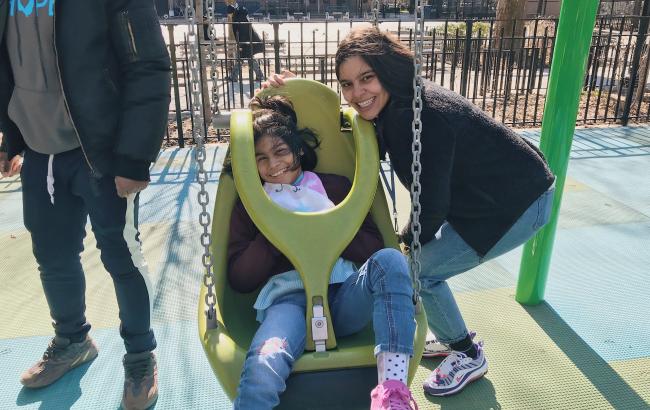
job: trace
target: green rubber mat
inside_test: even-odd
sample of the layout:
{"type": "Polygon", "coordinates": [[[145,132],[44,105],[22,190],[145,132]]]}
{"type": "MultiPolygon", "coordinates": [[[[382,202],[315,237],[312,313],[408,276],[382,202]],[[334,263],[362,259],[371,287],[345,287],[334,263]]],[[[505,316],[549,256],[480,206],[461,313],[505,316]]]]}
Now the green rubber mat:
{"type": "MultiPolygon", "coordinates": [[[[650,353],[647,342],[648,283],[647,267],[650,263],[650,166],[648,146],[650,127],[621,127],[615,128],[577,129],[547,291],[547,303],[536,307],[524,307],[513,300],[520,251],[515,251],[450,280],[467,323],[484,342],[489,369],[486,377],[469,385],[460,395],[444,398],[425,397],[419,385],[439,360],[423,360],[412,388],[420,409],[510,409],[514,410],[597,409],[650,409],[650,353]]],[[[4,381],[0,386],[0,409],[116,409],[119,403],[122,379],[120,356],[124,352],[118,329],[118,313],[112,281],[101,264],[90,229],[82,256],[87,275],[88,318],[93,325],[92,334],[100,345],[100,357],[91,366],[79,368],[50,388],[33,391],[22,389],[17,379],[21,371],[42,354],[52,330],[31,249],[30,239],[22,224],[19,179],[0,179],[0,295],[4,316],[0,324],[0,367],[4,381]]],[[[232,408],[204,357],[196,332],[196,307],[202,271],[200,256],[196,173],[190,149],[163,149],[152,172],[152,185],[141,196],[141,230],[154,293],[153,326],[159,342],[158,354],[161,397],[155,409],[227,409],[232,408]]],[[[212,200],[225,145],[207,146],[212,200]]],[[[408,200],[408,193],[398,190],[398,206],[408,200]]],[[[409,212],[400,210],[401,227],[409,212]]],[[[539,131],[526,131],[527,136],[536,139],[539,131]]]]}
{"type": "MultiPolygon", "coordinates": [[[[4,319],[0,328],[0,339],[39,335],[50,335],[52,331],[47,305],[42,290],[36,263],[32,254],[30,236],[25,230],[11,236],[11,252],[3,255],[0,275],[3,285],[0,289],[0,297],[4,310],[13,313],[4,319]]],[[[87,237],[84,241],[85,250],[82,254],[82,262],[86,275],[87,317],[94,328],[119,327],[118,309],[113,284],[110,276],[102,265],[92,232],[88,227],[87,237]]],[[[140,229],[144,239],[143,250],[148,264],[152,283],[158,287],[162,281],[160,275],[166,271],[159,268],[165,264],[160,259],[168,257],[162,253],[168,247],[168,226],[160,224],[141,224],[140,229]]],[[[186,321],[194,317],[195,310],[192,310],[192,316],[185,317],[186,321]]],[[[162,293],[155,292],[157,298],[162,293]]],[[[154,314],[154,321],[157,316],[157,310],[154,314]]]]}
{"type": "MultiPolygon", "coordinates": [[[[0,340],[0,365],[3,381],[0,385],[0,409],[44,409],[54,410],[77,409],[83,410],[104,409],[119,409],[123,380],[122,358],[124,348],[117,328],[93,330],[92,334],[99,348],[99,356],[92,362],[78,367],[50,386],[42,389],[25,389],[18,382],[19,374],[41,355],[48,343],[49,337],[34,337],[0,340]]],[[[157,354],[160,395],[155,409],[231,409],[230,401],[220,387],[205,359],[197,334],[196,322],[180,321],[175,323],[153,326],[158,343],[157,354]]]]}
{"type": "Polygon", "coordinates": [[[444,398],[425,397],[419,388],[428,373],[428,369],[433,369],[439,360],[424,360],[413,384],[415,396],[421,409],[513,409],[518,410],[567,409],[628,409],[640,410],[650,408],[650,373],[648,369],[649,359],[607,363],[593,350],[546,304],[533,307],[525,307],[514,301],[514,289],[505,288],[458,294],[457,298],[467,323],[483,339],[489,370],[485,377],[467,386],[461,394],[444,398]]]}

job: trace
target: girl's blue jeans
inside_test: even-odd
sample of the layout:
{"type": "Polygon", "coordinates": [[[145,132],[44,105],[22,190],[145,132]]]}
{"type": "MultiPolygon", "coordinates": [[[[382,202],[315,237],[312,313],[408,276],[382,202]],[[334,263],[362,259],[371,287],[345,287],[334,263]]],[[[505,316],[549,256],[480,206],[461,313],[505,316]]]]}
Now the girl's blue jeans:
{"type": "Polygon", "coordinates": [[[553,203],[554,189],[554,184],[534,202],[486,255],[481,256],[469,245],[464,241],[449,223],[445,222],[440,229],[435,239],[422,246],[421,257],[422,270],[420,275],[421,285],[421,296],[427,317],[429,327],[439,341],[448,344],[463,340],[469,334],[458,307],[446,280],[458,274],[468,271],[484,262],[497,257],[513,249],[529,240],[537,231],[549,221],[553,203]]]}
{"type": "MultiPolygon", "coordinates": [[[[406,259],[400,252],[394,249],[382,249],[371,256],[365,264],[342,284],[330,285],[328,297],[335,334],[340,337],[360,332],[372,319],[375,334],[376,352],[383,351],[412,354],[415,328],[412,284],[406,259]]],[[[289,377],[294,361],[302,355],[306,341],[305,314],[306,304],[304,290],[281,297],[268,308],[266,316],[255,334],[245,360],[234,408],[257,410],[271,409],[279,404],[279,395],[286,389],[285,380],[289,377]]]]}

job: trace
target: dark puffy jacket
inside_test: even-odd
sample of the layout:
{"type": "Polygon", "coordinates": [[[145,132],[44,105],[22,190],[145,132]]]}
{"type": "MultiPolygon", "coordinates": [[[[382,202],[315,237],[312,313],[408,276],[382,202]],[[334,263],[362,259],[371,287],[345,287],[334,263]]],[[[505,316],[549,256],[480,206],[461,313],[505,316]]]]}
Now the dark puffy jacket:
{"type": "MultiPolygon", "coordinates": [[[[149,176],[148,168],[159,152],[166,125],[170,98],[170,59],[161,33],[153,3],[149,0],[58,0],[55,4],[55,42],[61,81],[67,106],[87,161],[94,175],[118,175],[137,180],[146,180],[149,176]]],[[[4,35],[11,0],[0,0],[0,129],[5,135],[3,146],[10,158],[25,149],[25,142],[18,128],[8,117],[8,106],[14,86],[4,35]]]]}

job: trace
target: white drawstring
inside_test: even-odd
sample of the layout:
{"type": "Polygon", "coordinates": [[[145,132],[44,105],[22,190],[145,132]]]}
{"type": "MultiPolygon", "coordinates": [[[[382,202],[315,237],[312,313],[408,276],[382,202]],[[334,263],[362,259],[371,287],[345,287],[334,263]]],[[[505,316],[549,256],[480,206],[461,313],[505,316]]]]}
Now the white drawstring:
{"type": "Polygon", "coordinates": [[[48,163],[47,186],[47,190],[49,194],[51,203],[54,204],[54,186],[53,165],[54,155],[50,153],[48,163]]]}

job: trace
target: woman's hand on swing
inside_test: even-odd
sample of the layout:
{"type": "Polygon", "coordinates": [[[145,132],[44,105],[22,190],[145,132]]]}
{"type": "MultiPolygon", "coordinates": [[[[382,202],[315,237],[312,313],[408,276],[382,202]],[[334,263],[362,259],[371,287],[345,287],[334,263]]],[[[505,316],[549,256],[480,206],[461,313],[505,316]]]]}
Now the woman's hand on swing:
{"type": "Polygon", "coordinates": [[[293,72],[287,70],[283,70],[281,74],[274,74],[268,77],[267,80],[261,83],[261,88],[256,91],[258,92],[264,89],[269,87],[278,88],[282,87],[285,83],[285,79],[290,78],[297,77],[293,72]]]}

